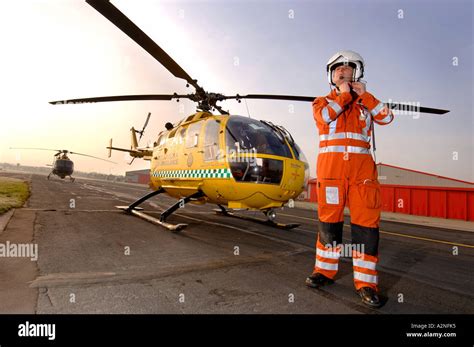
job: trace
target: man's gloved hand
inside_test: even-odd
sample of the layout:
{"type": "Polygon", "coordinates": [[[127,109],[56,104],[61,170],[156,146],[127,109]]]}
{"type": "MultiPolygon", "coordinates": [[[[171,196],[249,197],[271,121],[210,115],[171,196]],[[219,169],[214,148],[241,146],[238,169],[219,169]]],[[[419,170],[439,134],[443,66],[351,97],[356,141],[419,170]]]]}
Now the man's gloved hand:
{"type": "Polygon", "coordinates": [[[346,92],[350,92],[351,88],[350,90],[350,83],[348,82],[343,82],[343,83],[339,85],[339,91],[342,93],[346,92]]]}
{"type": "Polygon", "coordinates": [[[364,83],[360,82],[352,82],[351,85],[352,89],[360,96],[366,92],[366,87],[364,83]]]}

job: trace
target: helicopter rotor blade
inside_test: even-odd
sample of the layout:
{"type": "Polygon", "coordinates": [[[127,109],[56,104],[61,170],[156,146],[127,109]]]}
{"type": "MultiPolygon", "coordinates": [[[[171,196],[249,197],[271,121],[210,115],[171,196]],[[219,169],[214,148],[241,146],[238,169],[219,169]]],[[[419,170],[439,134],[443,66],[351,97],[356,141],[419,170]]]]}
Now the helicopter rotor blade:
{"type": "Polygon", "coordinates": [[[116,164],[118,163],[112,161],[97,157],[90,155],[74,152],[70,151],[69,153],[71,154],[84,156],[93,158],[104,161],[116,164]]]}
{"type": "MultiPolygon", "coordinates": [[[[234,99],[238,100],[243,99],[263,99],[284,100],[297,101],[310,102],[314,101],[315,97],[305,96],[283,95],[254,94],[242,95],[238,94],[234,96],[222,96],[219,100],[234,99]]],[[[386,103],[389,108],[395,111],[415,112],[435,114],[441,115],[450,111],[447,110],[418,106],[410,104],[396,103],[386,103]]]]}
{"type": "MultiPolygon", "coordinates": [[[[139,131],[140,136],[139,137],[138,141],[140,141],[143,135],[148,123],[151,116],[151,112],[149,112],[147,116],[147,118],[141,131],[139,131]]],[[[132,161],[133,163],[133,160],[132,161]]]]}
{"type": "Polygon", "coordinates": [[[186,98],[190,99],[192,95],[180,95],[176,94],[155,94],[133,95],[128,95],[110,96],[98,97],[82,98],[66,100],[50,101],[52,102],[48,102],[53,105],[60,104],[73,104],[92,103],[101,102],[124,101],[138,101],[149,100],[168,101],[174,99],[186,98]]]}
{"type": "Polygon", "coordinates": [[[441,115],[449,112],[449,110],[438,109],[434,108],[423,107],[409,104],[397,103],[387,103],[388,107],[394,111],[409,112],[416,112],[425,113],[436,114],[441,115]]]}
{"type": "MultiPolygon", "coordinates": [[[[123,13],[108,0],[85,0],[88,4],[101,14],[147,52],[167,69],[172,74],[176,77],[184,80],[196,89],[196,93],[179,96],[175,93],[174,95],[130,95],[77,99],[49,102],[53,104],[82,103],[95,102],[121,101],[142,100],[170,100],[174,98],[186,98],[199,103],[200,110],[207,110],[211,107],[216,107],[215,102],[230,99],[235,99],[239,101],[242,99],[266,99],[296,101],[311,102],[316,98],[309,96],[277,95],[261,94],[254,94],[229,96],[219,95],[217,99],[212,99],[212,104],[209,100],[209,94],[179,65],[158,45],[123,13]]],[[[441,115],[450,111],[446,110],[416,106],[406,104],[389,102],[391,103],[386,103],[391,110],[398,111],[404,111],[436,114],[441,115]]],[[[225,111],[221,108],[215,108],[224,115],[225,111]]]]}
{"type": "Polygon", "coordinates": [[[55,149],[39,148],[30,148],[14,147],[10,147],[10,149],[20,149],[35,150],[39,150],[54,151],[61,152],[64,150],[55,149]]]}
{"type": "Polygon", "coordinates": [[[151,112],[149,112],[147,116],[147,118],[143,127],[142,131],[145,129],[148,123],[151,116],[151,112]]]}
{"type": "Polygon", "coordinates": [[[197,83],[197,80],[194,80],[160,47],[147,35],[117,8],[107,0],[86,0],[86,2],[110,21],[145,50],[166,68],[170,72],[176,77],[186,80],[187,82],[198,90],[203,90],[197,83]]]}

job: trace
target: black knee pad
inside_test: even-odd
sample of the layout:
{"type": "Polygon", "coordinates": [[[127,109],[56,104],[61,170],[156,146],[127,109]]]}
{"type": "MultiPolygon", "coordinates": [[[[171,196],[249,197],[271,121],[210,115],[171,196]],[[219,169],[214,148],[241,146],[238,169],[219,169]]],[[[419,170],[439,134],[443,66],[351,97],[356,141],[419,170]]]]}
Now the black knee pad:
{"type": "Polygon", "coordinates": [[[337,244],[341,244],[342,240],[343,226],[344,222],[328,223],[319,221],[319,239],[320,243],[324,245],[331,244],[331,246],[334,242],[337,244]]]}
{"type": "Polygon", "coordinates": [[[366,227],[351,223],[352,241],[353,245],[358,244],[364,244],[364,253],[373,256],[377,256],[378,252],[379,238],[379,228],[374,228],[366,227]]]}

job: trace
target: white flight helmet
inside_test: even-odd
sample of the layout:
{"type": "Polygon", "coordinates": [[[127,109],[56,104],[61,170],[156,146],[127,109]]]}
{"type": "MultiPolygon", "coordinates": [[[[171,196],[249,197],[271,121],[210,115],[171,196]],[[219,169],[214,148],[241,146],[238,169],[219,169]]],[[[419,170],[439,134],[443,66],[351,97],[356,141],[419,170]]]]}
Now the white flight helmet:
{"type": "Polygon", "coordinates": [[[362,57],[357,53],[353,51],[348,50],[344,50],[338,52],[331,57],[327,63],[327,72],[328,80],[331,85],[335,85],[332,79],[332,75],[333,71],[336,67],[345,64],[354,67],[353,80],[358,81],[363,77],[364,73],[364,61],[362,57]]]}

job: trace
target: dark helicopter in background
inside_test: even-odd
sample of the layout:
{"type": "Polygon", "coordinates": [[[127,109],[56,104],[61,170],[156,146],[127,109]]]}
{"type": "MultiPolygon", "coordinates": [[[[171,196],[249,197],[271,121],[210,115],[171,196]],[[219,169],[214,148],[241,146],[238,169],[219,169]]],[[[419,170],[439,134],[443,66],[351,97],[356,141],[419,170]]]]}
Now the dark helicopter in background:
{"type": "Polygon", "coordinates": [[[116,163],[108,160],[85,154],[70,151],[66,150],[53,149],[37,148],[9,148],[12,149],[17,149],[38,150],[55,151],[57,152],[54,156],[52,165],[47,165],[52,167],[52,170],[47,177],[48,181],[51,175],[55,175],[63,179],[68,176],[73,183],[76,179],[72,177],[74,170],[74,164],[72,160],[68,156],[68,154],[80,155],[96,159],[105,161],[116,164],[116,163]]]}

